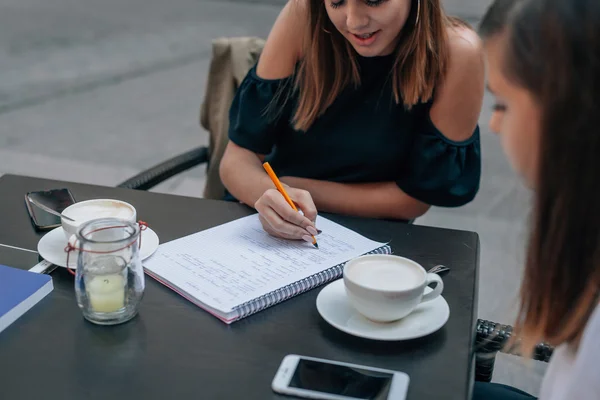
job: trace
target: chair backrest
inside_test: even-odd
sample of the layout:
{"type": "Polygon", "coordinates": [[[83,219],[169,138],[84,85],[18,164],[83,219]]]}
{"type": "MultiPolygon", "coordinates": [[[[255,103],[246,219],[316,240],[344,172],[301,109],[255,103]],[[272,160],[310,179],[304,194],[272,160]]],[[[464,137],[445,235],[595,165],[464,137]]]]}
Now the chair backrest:
{"type": "Polygon", "coordinates": [[[206,86],[204,99],[200,109],[200,125],[209,132],[209,161],[206,168],[206,184],[204,190],[204,197],[211,199],[222,199],[225,194],[225,189],[220,179],[219,172],[219,165],[228,142],[229,116],[230,105],[240,84],[252,66],[257,62],[264,45],[264,40],[256,37],[216,38],[212,44],[212,56],[206,86]]]}

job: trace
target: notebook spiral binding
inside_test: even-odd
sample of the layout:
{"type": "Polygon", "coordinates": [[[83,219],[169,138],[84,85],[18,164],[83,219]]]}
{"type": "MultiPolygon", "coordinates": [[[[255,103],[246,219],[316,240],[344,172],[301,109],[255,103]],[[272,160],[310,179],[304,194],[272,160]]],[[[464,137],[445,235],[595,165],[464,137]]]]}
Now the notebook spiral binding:
{"type": "MultiPolygon", "coordinates": [[[[237,306],[234,310],[238,313],[236,320],[242,319],[252,314],[256,313],[281,302],[336,279],[342,276],[343,270],[345,263],[343,263],[311,276],[293,283],[237,306]]],[[[390,245],[385,245],[366,254],[391,254],[392,252],[390,245]]]]}

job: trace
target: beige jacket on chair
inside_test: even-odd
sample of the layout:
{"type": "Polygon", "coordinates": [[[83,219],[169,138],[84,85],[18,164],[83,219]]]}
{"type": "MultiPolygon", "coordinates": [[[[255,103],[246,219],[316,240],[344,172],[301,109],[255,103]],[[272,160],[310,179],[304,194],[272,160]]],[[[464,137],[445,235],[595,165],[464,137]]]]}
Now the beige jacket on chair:
{"type": "Polygon", "coordinates": [[[219,172],[219,165],[228,141],[229,117],[229,110],[235,94],[242,81],[252,66],[257,62],[264,45],[264,40],[256,37],[237,37],[233,38],[220,38],[213,41],[212,46],[212,57],[209,71],[204,99],[200,111],[200,125],[209,132],[209,162],[207,166],[207,178],[203,197],[211,199],[222,199],[225,194],[225,189],[220,179],[219,172]]]}

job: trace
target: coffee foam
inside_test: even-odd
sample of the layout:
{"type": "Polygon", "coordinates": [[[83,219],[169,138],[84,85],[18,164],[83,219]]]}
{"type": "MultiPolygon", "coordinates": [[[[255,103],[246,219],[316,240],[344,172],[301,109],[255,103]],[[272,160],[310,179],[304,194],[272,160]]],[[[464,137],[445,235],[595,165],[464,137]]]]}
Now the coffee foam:
{"type": "Polygon", "coordinates": [[[87,220],[99,218],[107,218],[130,219],[134,212],[126,205],[114,202],[101,202],[97,203],[84,204],[80,207],[74,207],[64,214],[79,223],[87,220]]]}
{"type": "Polygon", "coordinates": [[[415,288],[423,282],[423,273],[416,266],[406,262],[387,260],[366,260],[352,266],[348,273],[349,278],[358,284],[366,287],[378,290],[405,290],[415,288]]]}

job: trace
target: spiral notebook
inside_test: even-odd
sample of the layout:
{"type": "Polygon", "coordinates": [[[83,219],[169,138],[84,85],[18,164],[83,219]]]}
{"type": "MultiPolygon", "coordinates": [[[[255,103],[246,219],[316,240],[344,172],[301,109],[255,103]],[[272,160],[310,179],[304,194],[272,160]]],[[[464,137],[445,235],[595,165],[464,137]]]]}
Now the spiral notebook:
{"type": "Polygon", "coordinates": [[[392,251],[387,244],[374,241],[323,217],[319,217],[317,224],[322,233],[318,237],[319,249],[314,248],[310,243],[275,238],[265,233],[256,214],[203,231],[180,238],[160,245],[156,253],[144,262],[144,268],[147,274],[178,293],[185,298],[228,324],[243,318],[342,276],[343,266],[348,260],[369,253],[388,254],[392,251]]]}

